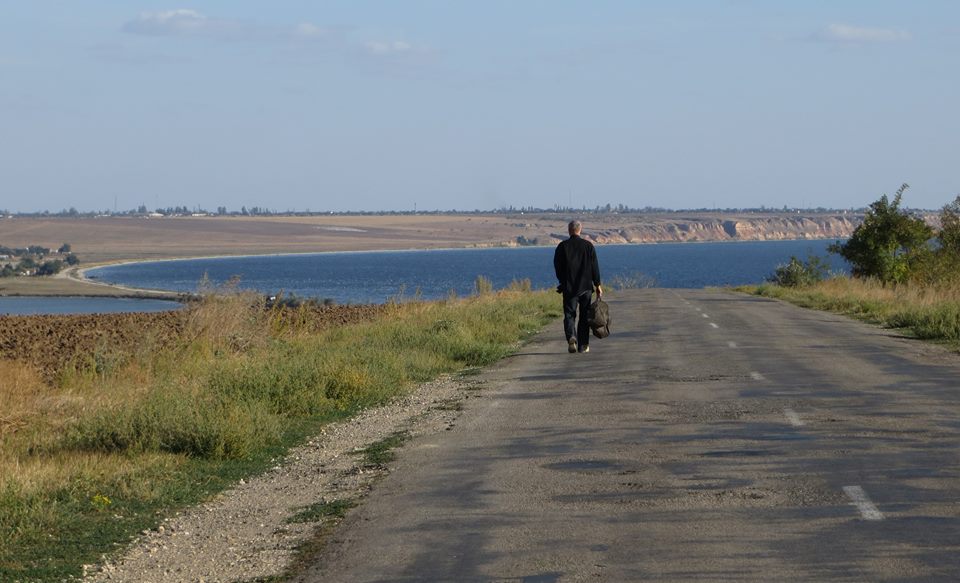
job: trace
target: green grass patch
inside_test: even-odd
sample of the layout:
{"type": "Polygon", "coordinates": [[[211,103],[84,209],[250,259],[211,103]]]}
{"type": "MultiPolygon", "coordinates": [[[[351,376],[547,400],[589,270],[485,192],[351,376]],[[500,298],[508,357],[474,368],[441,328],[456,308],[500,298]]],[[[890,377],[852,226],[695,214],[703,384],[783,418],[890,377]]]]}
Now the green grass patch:
{"type": "Polygon", "coordinates": [[[446,411],[462,411],[464,407],[463,402],[457,398],[446,400],[440,403],[434,407],[435,410],[446,411]]]}
{"type": "Polygon", "coordinates": [[[310,523],[319,522],[328,519],[339,519],[343,518],[348,510],[358,505],[356,500],[336,500],[329,502],[318,502],[305,507],[286,521],[289,523],[310,523]]]}
{"type": "Polygon", "coordinates": [[[357,454],[362,456],[365,464],[373,466],[382,466],[391,462],[395,459],[396,455],[393,450],[399,447],[410,438],[409,433],[404,431],[394,433],[356,452],[357,454]]]}
{"type": "MultiPolygon", "coordinates": [[[[241,479],[268,469],[287,451],[331,421],[348,417],[366,407],[386,403],[421,382],[445,374],[485,366],[513,352],[521,342],[561,313],[554,294],[517,291],[443,302],[399,304],[374,320],[337,328],[277,326],[270,313],[243,296],[210,298],[195,309],[181,344],[163,351],[141,350],[131,362],[117,363],[95,375],[65,375],[56,387],[31,386],[0,364],[0,401],[16,398],[18,411],[24,411],[14,430],[4,433],[0,423],[0,581],[57,581],[81,575],[81,565],[99,562],[100,556],[120,550],[142,530],[156,526],[164,514],[206,499],[241,479]]],[[[364,450],[366,464],[387,464],[404,436],[395,435],[364,450]]]]}

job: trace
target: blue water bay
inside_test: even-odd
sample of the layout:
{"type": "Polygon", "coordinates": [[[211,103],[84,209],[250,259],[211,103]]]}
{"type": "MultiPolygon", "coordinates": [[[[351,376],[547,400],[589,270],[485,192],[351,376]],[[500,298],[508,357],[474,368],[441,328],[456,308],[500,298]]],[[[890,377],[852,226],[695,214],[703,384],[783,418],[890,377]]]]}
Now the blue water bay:
{"type": "Polygon", "coordinates": [[[0,315],[74,314],[111,313],[144,312],[155,312],[179,309],[183,306],[176,301],[162,300],[104,297],[15,297],[0,297],[0,315]]]}
{"type": "MultiPolygon", "coordinates": [[[[89,270],[88,276],[101,281],[142,288],[190,292],[196,291],[202,279],[219,286],[234,279],[240,288],[254,290],[266,294],[286,293],[304,297],[329,298],[341,303],[380,303],[402,294],[409,298],[419,292],[426,299],[446,297],[452,290],[460,295],[472,294],[477,276],[487,276],[498,289],[514,280],[529,279],[537,288],[553,288],[556,284],[552,265],[553,247],[508,248],[328,253],[196,259],[125,264],[89,270]]],[[[833,241],[778,241],[772,242],[683,243],[646,245],[606,245],[597,247],[603,280],[642,274],[660,287],[693,288],[759,283],[793,255],[804,258],[811,254],[826,256],[826,248],[833,241]]],[[[847,268],[839,258],[832,255],[829,260],[834,270],[843,271],[847,268]]]]}

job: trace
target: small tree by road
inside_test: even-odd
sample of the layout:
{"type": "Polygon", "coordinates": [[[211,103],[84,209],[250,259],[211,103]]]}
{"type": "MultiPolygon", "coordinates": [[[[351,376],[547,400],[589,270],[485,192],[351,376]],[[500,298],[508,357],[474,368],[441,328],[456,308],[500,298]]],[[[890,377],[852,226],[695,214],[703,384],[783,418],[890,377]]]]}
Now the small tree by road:
{"type": "Polygon", "coordinates": [[[831,245],[829,251],[840,255],[850,263],[854,277],[874,277],[884,283],[902,283],[910,277],[912,267],[921,262],[930,254],[929,242],[934,233],[932,228],[921,219],[901,209],[902,196],[908,185],[903,183],[891,203],[886,194],[871,205],[862,223],[847,242],[831,245]]]}
{"type": "Polygon", "coordinates": [[[956,256],[960,256],[960,194],[952,202],[944,206],[941,212],[941,229],[938,235],[939,244],[942,252],[956,256]]]}

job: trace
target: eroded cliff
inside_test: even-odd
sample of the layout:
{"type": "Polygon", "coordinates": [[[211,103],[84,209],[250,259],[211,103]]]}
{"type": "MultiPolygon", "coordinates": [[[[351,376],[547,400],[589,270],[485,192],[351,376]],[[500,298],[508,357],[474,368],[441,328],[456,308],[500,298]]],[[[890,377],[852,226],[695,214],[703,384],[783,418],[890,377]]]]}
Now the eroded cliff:
{"type": "MultiPolygon", "coordinates": [[[[584,219],[584,237],[601,244],[712,241],[753,241],[809,239],[840,239],[849,237],[862,221],[862,215],[848,214],[835,214],[739,216],[714,214],[690,216],[634,215],[591,217],[584,219]]],[[[539,220],[515,224],[524,231],[514,239],[516,245],[552,245],[566,238],[564,225],[551,218],[549,221],[539,220]]]]}

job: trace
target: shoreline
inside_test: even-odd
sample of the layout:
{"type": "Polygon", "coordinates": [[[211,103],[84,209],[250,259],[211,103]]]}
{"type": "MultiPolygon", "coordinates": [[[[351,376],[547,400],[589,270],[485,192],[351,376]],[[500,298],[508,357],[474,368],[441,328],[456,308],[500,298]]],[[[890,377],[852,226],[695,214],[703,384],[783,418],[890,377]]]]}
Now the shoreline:
{"type": "MultiPolygon", "coordinates": [[[[103,294],[68,291],[61,293],[0,292],[0,297],[111,297],[133,299],[165,299],[183,302],[196,295],[195,293],[135,287],[99,281],[86,276],[88,271],[102,268],[126,265],[150,263],[161,263],[181,261],[231,259],[317,255],[337,255],[383,253],[486,250],[493,249],[527,249],[552,248],[552,245],[468,244],[463,246],[459,246],[340,250],[330,251],[304,251],[175,256],[162,258],[122,259],[69,268],[49,279],[68,280],[82,287],[91,286],[115,292],[103,294]]],[[[764,243],[807,241],[823,241],[834,237],[820,237],[816,238],[770,239],[672,241],[655,241],[631,243],[619,243],[595,244],[600,247],[648,246],[664,245],[764,243]]]]}
{"type": "Polygon", "coordinates": [[[82,267],[70,267],[53,276],[41,278],[15,278],[13,289],[0,288],[0,298],[108,298],[141,300],[148,299],[176,301],[182,303],[188,300],[193,294],[145,288],[139,288],[96,281],[85,277],[82,271],[112,264],[111,262],[82,267]],[[103,290],[97,293],[93,290],[103,290]]]}
{"type": "Polygon", "coordinates": [[[117,265],[121,265],[144,262],[139,260],[129,260],[116,262],[93,265],[85,267],[77,267],[67,270],[63,274],[64,278],[86,285],[91,285],[126,292],[138,295],[118,296],[113,297],[128,297],[132,299],[170,299],[181,301],[192,294],[179,293],[166,290],[158,290],[146,288],[138,288],[98,281],[86,277],[87,270],[117,265]]]}
{"type": "MultiPolygon", "coordinates": [[[[199,260],[238,259],[247,258],[342,254],[356,254],[472,250],[499,248],[547,247],[545,246],[516,246],[516,247],[492,245],[485,246],[389,249],[291,252],[226,254],[174,257],[154,259],[129,259],[110,261],[69,269],[53,277],[61,277],[86,285],[93,285],[127,292],[148,294],[148,297],[133,295],[126,296],[118,295],[111,297],[128,297],[136,299],[174,299],[181,300],[195,295],[188,292],[178,292],[145,288],[140,288],[99,281],[89,278],[86,274],[89,270],[125,265],[199,260]]],[[[82,297],[74,294],[60,297],[82,297]]]]}

